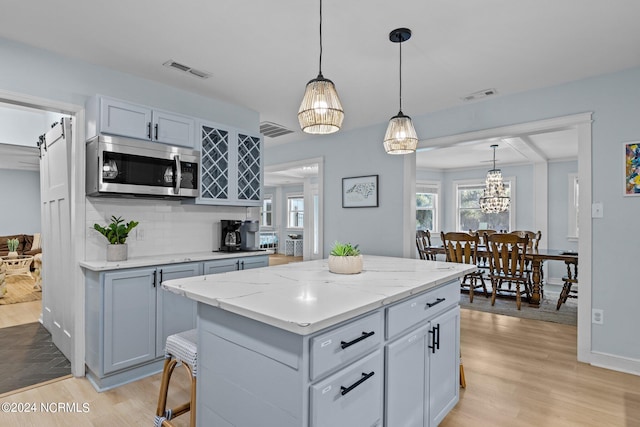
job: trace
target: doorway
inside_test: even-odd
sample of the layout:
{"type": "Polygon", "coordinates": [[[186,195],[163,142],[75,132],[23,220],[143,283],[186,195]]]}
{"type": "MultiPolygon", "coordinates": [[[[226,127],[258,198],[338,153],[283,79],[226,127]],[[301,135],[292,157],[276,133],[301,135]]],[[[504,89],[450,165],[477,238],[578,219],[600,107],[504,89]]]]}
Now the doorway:
{"type": "MultiPolygon", "coordinates": [[[[592,144],[591,131],[592,113],[584,113],[568,116],[459,134],[425,140],[420,142],[419,149],[427,151],[436,147],[451,147],[472,142],[499,139],[525,138],[535,135],[551,132],[559,132],[567,130],[574,132],[578,146],[578,179],[580,186],[578,206],[587,207],[579,210],[578,217],[578,227],[580,231],[580,236],[578,244],[578,252],[580,256],[580,297],[578,301],[578,361],[589,362],[591,343],[591,245],[592,244],[590,207],[592,203],[591,174],[591,148],[592,144]]],[[[540,224],[546,229],[547,219],[546,193],[541,192],[539,187],[533,194],[537,204],[539,200],[541,206],[536,206],[536,227],[540,224]]],[[[546,167],[535,165],[536,173],[541,174],[546,172],[546,167]]],[[[547,181],[543,180],[543,187],[548,186],[547,181]]],[[[416,232],[407,229],[406,233],[416,232]]]]}
{"type": "Polygon", "coordinates": [[[262,214],[261,232],[268,233],[274,233],[278,239],[278,253],[287,256],[302,256],[302,260],[324,259],[323,246],[323,171],[324,167],[322,158],[312,158],[294,162],[279,164],[265,167],[264,175],[265,199],[270,200],[272,221],[266,224],[262,214]],[[302,248],[302,254],[298,251],[302,248]]]}
{"type": "MultiPolygon", "coordinates": [[[[0,121],[8,128],[14,129],[14,134],[0,140],[0,150],[19,150],[26,158],[17,159],[11,156],[11,166],[15,168],[23,164],[31,167],[31,174],[36,175],[37,191],[32,190],[33,203],[37,204],[36,208],[30,208],[40,214],[34,226],[40,232],[43,242],[50,230],[44,225],[40,186],[39,153],[37,146],[38,137],[49,130],[53,122],[61,122],[61,118],[73,118],[72,137],[68,145],[68,150],[70,180],[69,201],[71,208],[68,220],[72,223],[84,223],[84,210],[81,203],[77,203],[77,194],[83,194],[84,161],[77,161],[84,157],[83,146],[76,142],[84,139],[84,128],[75,124],[84,122],[84,112],[83,107],[15,93],[0,91],[0,121]],[[18,139],[15,129],[27,130],[21,144],[9,143],[18,139]],[[40,118],[31,123],[22,116],[26,115],[40,118]]],[[[46,324],[46,314],[42,308],[42,301],[57,293],[56,282],[68,283],[69,294],[65,298],[59,313],[67,325],[65,338],[70,341],[67,357],[71,362],[71,370],[75,376],[84,376],[84,335],[78,332],[84,331],[84,298],[82,272],[77,265],[78,249],[83,247],[83,236],[79,233],[69,233],[67,249],[63,252],[67,261],[57,266],[62,272],[57,275],[59,280],[48,282],[49,288],[44,288],[42,300],[33,305],[38,305],[22,318],[15,320],[14,326],[22,326],[26,324],[46,324]]],[[[43,283],[46,287],[46,260],[43,260],[43,283]]],[[[0,156],[4,161],[9,157],[0,156]]]]}

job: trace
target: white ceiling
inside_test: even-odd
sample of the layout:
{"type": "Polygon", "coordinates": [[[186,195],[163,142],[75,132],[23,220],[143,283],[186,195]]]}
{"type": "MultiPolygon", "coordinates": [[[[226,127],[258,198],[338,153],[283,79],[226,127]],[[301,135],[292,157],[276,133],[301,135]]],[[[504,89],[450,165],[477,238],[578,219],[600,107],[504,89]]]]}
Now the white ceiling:
{"type": "Polygon", "coordinates": [[[449,170],[475,168],[486,168],[493,163],[493,152],[492,145],[496,144],[496,166],[527,164],[547,161],[576,160],[578,156],[578,139],[574,129],[560,131],[491,139],[479,141],[470,141],[446,147],[434,147],[429,149],[419,150],[416,156],[416,167],[437,170],[449,170]]]}
{"type": "MultiPolygon", "coordinates": [[[[639,66],[640,24],[640,0],[585,1],[581,0],[409,0],[402,2],[371,0],[324,0],[323,43],[323,75],[335,82],[345,110],[344,131],[386,121],[398,111],[398,45],[387,40],[391,29],[408,26],[414,34],[403,46],[403,113],[414,116],[462,104],[461,98],[469,93],[495,87],[499,96],[639,66]]],[[[318,0],[229,0],[176,2],[165,0],[122,0],[102,1],[69,0],[53,3],[43,0],[6,1],[0,36],[233,103],[259,111],[261,121],[271,121],[296,130],[294,134],[265,141],[270,144],[300,140],[307,137],[298,130],[297,112],[306,83],[318,74],[318,0]],[[169,58],[214,75],[205,81],[161,66],[169,58]]]]}

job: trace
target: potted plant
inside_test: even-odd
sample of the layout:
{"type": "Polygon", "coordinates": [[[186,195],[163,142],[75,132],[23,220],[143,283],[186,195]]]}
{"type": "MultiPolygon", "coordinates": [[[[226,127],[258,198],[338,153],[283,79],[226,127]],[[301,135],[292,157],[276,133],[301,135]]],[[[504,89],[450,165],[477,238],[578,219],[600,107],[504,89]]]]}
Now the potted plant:
{"type": "Polygon", "coordinates": [[[7,241],[8,251],[7,257],[13,259],[18,258],[18,256],[17,249],[19,245],[19,241],[16,237],[12,239],[8,239],[7,241]]]}
{"type": "Polygon", "coordinates": [[[120,217],[111,216],[111,223],[106,226],[101,226],[98,224],[94,224],[94,229],[101,233],[109,242],[107,249],[107,261],[123,261],[127,259],[127,249],[126,240],[130,231],[140,223],[136,221],[126,222],[120,217]]]}
{"type": "Polygon", "coordinates": [[[363,263],[363,259],[359,249],[358,250],[358,245],[353,246],[351,243],[341,243],[336,241],[331,250],[329,258],[329,270],[334,273],[343,274],[356,274],[362,272],[363,263]]]}

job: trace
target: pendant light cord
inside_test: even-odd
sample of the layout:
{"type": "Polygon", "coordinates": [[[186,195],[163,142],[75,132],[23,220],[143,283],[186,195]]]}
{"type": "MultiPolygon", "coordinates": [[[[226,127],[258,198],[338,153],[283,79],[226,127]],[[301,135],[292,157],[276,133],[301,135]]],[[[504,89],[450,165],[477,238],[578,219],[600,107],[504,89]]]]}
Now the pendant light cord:
{"type": "Polygon", "coordinates": [[[402,112],[402,38],[399,44],[399,46],[400,55],[399,56],[400,59],[399,64],[399,112],[402,112]]]}
{"type": "Polygon", "coordinates": [[[320,19],[319,25],[320,45],[319,68],[319,76],[322,76],[321,68],[322,62],[322,55],[323,51],[322,40],[322,0],[320,0],[320,15],[319,13],[320,19]]]}

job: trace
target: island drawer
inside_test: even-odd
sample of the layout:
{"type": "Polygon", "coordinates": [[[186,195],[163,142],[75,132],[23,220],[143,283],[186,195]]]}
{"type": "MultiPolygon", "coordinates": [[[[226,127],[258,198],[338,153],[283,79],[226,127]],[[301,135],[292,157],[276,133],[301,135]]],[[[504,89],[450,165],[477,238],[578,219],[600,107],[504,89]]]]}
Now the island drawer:
{"type": "Polygon", "coordinates": [[[313,380],[341,365],[355,360],[380,345],[383,339],[383,325],[382,312],[378,311],[372,314],[312,338],[310,342],[310,379],[313,380]]]}
{"type": "Polygon", "coordinates": [[[333,426],[380,426],[382,422],[383,390],[383,383],[384,373],[382,352],[379,350],[320,382],[310,387],[310,427],[333,426]]]}
{"type": "Polygon", "coordinates": [[[459,282],[456,280],[440,287],[415,296],[405,301],[394,305],[386,309],[386,338],[388,339],[415,325],[427,320],[436,314],[458,303],[460,298],[459,282]]]}

